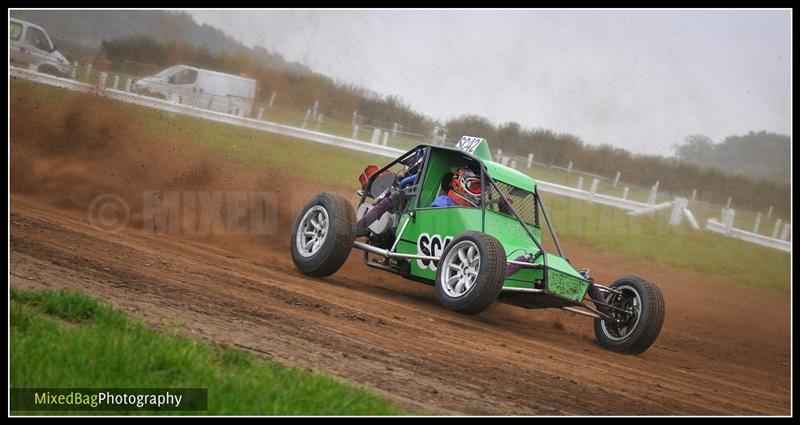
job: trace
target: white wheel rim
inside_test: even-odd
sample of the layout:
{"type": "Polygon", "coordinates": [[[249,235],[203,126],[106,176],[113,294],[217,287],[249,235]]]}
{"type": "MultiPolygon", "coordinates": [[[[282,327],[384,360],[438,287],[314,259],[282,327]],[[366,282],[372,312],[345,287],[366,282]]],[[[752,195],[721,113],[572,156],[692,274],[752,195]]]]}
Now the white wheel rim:
{"type": "Polygon", "coordinates": [[[328,214],[324,207],[318,205],[313,207],[304,214],[296,233],[296,244],[297,250],[302,257],[309,257],[315,255],[319,250],[323,244],[327,236],[329,228],[329,223],[328,214]]]}
{"type": "Polygon", "coordinates": [[[443,267],[441,275],[441,285],[446,295],[451,298],[458,298],[467,294],[474,286],[480,267],[480,255],[479,250],[475,243],[468,241],[462,241],[451,248],[440,267],[443,267]]]}
{"type": "Polygon", "coordinates": [[[601,321],[601,328],[605,336],[611,340],[616,341],[620,341],[628,338],[637,326],[641,316],[641,299],[638,291],[634,288],[625,284],[624,286],[617,287],[613,288],[621,292],[628,291],[632,292],[634,296],[632,304],[633,311],[631,313],[635,315],[635,320],[632,325],[624,325],[624,326],[613,324],[607,325],[606,321],[601,321]]]}

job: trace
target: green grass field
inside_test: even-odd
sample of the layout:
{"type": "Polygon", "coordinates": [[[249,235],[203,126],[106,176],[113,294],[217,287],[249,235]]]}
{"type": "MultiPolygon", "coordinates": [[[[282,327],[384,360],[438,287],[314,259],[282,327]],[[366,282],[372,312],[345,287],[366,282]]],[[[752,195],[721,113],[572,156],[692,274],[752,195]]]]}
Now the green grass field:
{"type": "MultiPolygon", "coordinates": [[[[686,225],[676,229],[667,224],[669,211],[659,213],[654,217],[629,217],[621,210],[544,193],[543,197],[558,235],[562,240],[578,242],[602,251],[616,252],[637,258],[712,275],[717,279],[740,285],[788,291],[790,278],[790,254],[706,231],[693,231],[686,225]]],[[[305,141],[188,117],[170,115],[160,111],[109,101],[109,107],[119,110],[121,117],[134,117],[144,125],[141,130],[160,140],[189,140],[231,161],[280,169],[287,175],[318,182],[321,191],[333,184],[339,187],[358,188],[357,177],[366,164],[385,164],[389,159],[305,141]]],[[[65,90],[14,80],[11,94],[25,93],[25,102],[57,101],[65,96],[65,90]]],[[[533,172],[535,177],[563,184],[569,183],[555,179],[555,174],[533,172]]],[[[592,181],[584,181],[584,187],[588,188],[592,181]]],[[[68,96],[84,96],[71,92],[68,96]]],[[[595,264],[592,268],[600,268],[603,264],[595,264]]],[[[702,217],[697,217],[701,224],[705,223],[702,217]]]]}
{"type": "MultiPolygon", "coordinates": [[[[176,334],[156,332],[103,304],[78,293],[46,291],[21,291],[11,286],[10,291],[11,387],[88,388],[208,388],[208,410],[166,412],[166,414],[195,415],[396,415],[402,413],[398,408],[362,389],[329,376],[284,367],[241,350],[213,347],[176,334]]],[[[153,411],[121,411],[23,412],[15,411],[11,414],[153,414],[153,411]]]]}

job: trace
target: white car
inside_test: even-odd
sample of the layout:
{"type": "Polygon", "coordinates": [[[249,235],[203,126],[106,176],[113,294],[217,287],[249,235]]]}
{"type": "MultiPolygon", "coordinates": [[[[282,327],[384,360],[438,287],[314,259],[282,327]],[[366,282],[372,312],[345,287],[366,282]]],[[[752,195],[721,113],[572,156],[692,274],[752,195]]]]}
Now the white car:
{"type": "Polygon", "coordinates": [[[70,74],[71,67],[69,61],[57,50],[55,45],[43,28],[35,24],[14,18],[9,18],[10,63],[14,66],[48,74],[65,77],[70,74]]]}

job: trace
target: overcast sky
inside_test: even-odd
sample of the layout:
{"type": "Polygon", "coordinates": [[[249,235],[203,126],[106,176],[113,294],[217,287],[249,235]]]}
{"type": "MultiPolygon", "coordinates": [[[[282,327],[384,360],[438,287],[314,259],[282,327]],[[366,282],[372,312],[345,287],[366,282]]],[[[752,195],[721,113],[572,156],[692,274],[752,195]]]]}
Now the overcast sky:
{"type": "Polygon", "coordinates": [[[762,130],[790,134],[791,20],[790,11],[593,11],[503,10],[495,11],[393,10],[328,11],[190,11],[198,22],[212,24],[250,47],[259,45],[339,81],[351,82],[383,94],[396,94],[412,108],[442,121],[465,114],[483,115],[496,123],[515,121],[526,127],[541,127],[577,135],[590,144],[606,143],[638,153],[672,155],[671,146],[691,134],[704,134],[718,142],[730,135],[762,130]]]}

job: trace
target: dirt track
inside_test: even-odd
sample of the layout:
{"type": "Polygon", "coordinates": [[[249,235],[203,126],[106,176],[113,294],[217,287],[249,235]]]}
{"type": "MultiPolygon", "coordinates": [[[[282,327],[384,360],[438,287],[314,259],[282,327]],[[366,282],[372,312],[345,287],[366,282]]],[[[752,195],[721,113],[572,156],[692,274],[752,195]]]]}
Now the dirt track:
{"type": "MultiPolygon", "coordinates": [[[[617,276],[634,272],[657,283],[664,294],[668,312],[661,336],[650,350],[639,356],[623,356],[603,350],[595,342],[590,319],[558,311],[526,310],[498,303],[479,316],[463,316],[440,308],[432,288],[365,267],[354,254],[340,273],[325,279],[309,279],[293,269],[285,229],[293,210],[281,210],[281,230],[274,237],[202,239],[144,233],[136,221],[118,233],[101,232],[88,224],[85,206],[97,194],[113,190],[134,200],[137,189],[255,188],[260,180],[247,177],[247,170],[228,171],[227,165],[214,163],[201,154],[152,158],[153,145],[135,139],[125,148],[91,142],[107,138],[126,137],[125,130],[89,124],[88,118],[62,117],[51,111],[65,127],[77,118],[80,135],[61,129],[38,131],[36,124],[12,119],[11,283],[18,286],[80,289],[105,300],[158,327],[177,328],[216,343],[239,346],[285,364],[325,371],[368,386],[407,408],[417,412],[476,414],[582,414],[601,415],[654,414],[789,414],[789,296],[731,286],[697,274],[564,244],[574,264],[592,264],[594,276],[605,283],[617,276]],[[148,167],[139,187],[121,183],[135,181],[140,160],[169,163],[170,167],[148,167]],[[76,136],[87,142],[78,150],[50,143],[52,137],[62,142],[76,136]]],[[[12,97],[12,117],[25,117],[16,107],[12,97]]]]}

